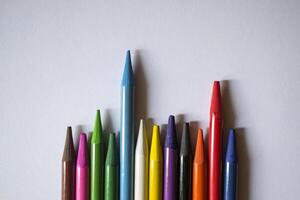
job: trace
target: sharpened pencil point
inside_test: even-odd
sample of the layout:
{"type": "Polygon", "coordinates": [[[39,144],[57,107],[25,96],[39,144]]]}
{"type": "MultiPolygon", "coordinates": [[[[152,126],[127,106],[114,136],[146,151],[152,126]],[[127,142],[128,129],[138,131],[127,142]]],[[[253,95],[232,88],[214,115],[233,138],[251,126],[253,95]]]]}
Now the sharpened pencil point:
{"type": "Polygon", "coordinates": [[[122,83],[123,86],[127,86],[131,85],[132,87],[134,84],[134,78],[132,66],[131,57],[131,56],[129,49],[126,54],[126,58],[124,70],[123,72],[122,83]]]}
{"type": "Polygon", "coordinates": [[[189,124],[190,123],[184,123],[182,137],[181,142],[180,155],[190,155],[191,151],[190,137],[189,124]]]}
{"type": "Polygon", "coordinates": [[[74,146],[72,134],[72,129],[69,125],[69,127],[67,127],[67,131],[65,143],[63,155],[62,161],[63,159],[63,161],[76,160],[75,158],[76,158],[74,146]]]}
{"type": "Polygon", "coordinates": [[[212,94],[211,105],[210,111],[210,115],[212,115],[212,113],[220,113],[221,115],[221,96],[220,81],[214,81],[212,94]]]}
{"type": "Polygon", "coordinates": [[[197,139],[196,146],[195,150],[194,163],[204,163],[205,161],[205,153],[204,155],[205,150],[204,146],[203,133],[202,129],[198,129],[197,139]]]}
{"type": "Polygon", "coordinates": [[[106,160],[106,165],[115,165],[113,166],[117,165],[116,158],[116,146],[115,135],[114,133],[110,133],[109,136],[108,146],[106,160]]]}
{"type": "Polygon", "coordinates": [[[98,110],[97,109],[96,114],[94,125],[94,129],[91,137],[91,143],[101,143],[102,137],[102,126],[101,119],[100,110],[98,110]]]}
{"type": "Polygon", "coordinates": [[[157,125],[153,125],[153,131],[151,145],[150,154],[150,158],[151,160],[155,160],[162,161],[162,151],[160,141],[160,133],[159,126],[157,125]]]}
{"type": "Polygon", "coordinates": [[[79,166],[83,167],[87,167],[89,166],[88,161],[89,163],[88,154],[87,137],[85,133],[81,133],[80,136],[78,151],[77,164],[79,166]]]}
{"type": "Polygon", "coordinates": [[[166,148],[167,147],[174,149],[177,149],[178,145],[177,142],[176,129],[175,122],[175,118],[172,114],[171,116],[170,114],[167,127],[167,131],[165,141],[164,147],[166,148]]]}
{"type": "Polygon", "coordinates": [[[235,134],[235,130],[233,129],[231,129],[229,130],[228,141],[226,155],[226,161],[229,162],[237,162],[236,144],[235,134]]]}
{"type": "Polygon", "coordinates": [[[145,123],[143,119],[140,120],[140,121],[138,137],[136,147],[136,154],[141,154],[146,155],[144,154],[149,154],[149,150],[148,143],[147,135],[145,125],[145,123]]]}

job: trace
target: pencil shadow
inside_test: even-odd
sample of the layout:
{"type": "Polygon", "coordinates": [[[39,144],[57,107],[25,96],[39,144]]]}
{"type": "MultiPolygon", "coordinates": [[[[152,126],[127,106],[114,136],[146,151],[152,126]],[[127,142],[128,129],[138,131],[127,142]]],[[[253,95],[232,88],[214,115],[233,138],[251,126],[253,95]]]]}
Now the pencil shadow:
{"type": "Polygon", "coordinates": [[[105,109],[104,112],[104,120],[102,122],[103,126],[102,129],[103,127],[103,132],[104,146],[105,148],[104,149],[108,148],[107,147],[109,137],[109,133],[114,133],[116,136],[116,132],[115,132],[111,129],[113,129],[113,124],[112,124],[113,122],[111,114],[111,110],[109,109],[105,109]]]}
{"type": "Polygon", "coordinates": [[[179,150],[180,148],[181,140],[183,129],[183,125],[185,122],[185,118],[187,117],[183,114],[177,114],[175,117],[176,129],[177,139],[179,150]]]}
{"type": "MultiPolygon", "coordinates": [[[[88,131],[87,125],[76,125],[72,127],[73,138],[74,146],[76,154],[77,154],[78,150],[80,135],[81,133],[85,133],[87,137],[87,141],[88,145],[90,142],[92,132],[88,131]]],[[[91,150],[89,149],[90,145],[89,145],[88,146],[88,150],[91,150]]]]}
{"type": "Polygon", "coordinates": [[[162,148],[164,146],[164,142],[166,137],[167,129],[167,124],[161,124],[161,135],[160,140],[161,138],[161,142],[162,148]]]}
{"type": "Polygon", "coordinates": [[[119,154],[120,150],[119,146],[120,142],[120,132],[118,131],[116,131],[116,150],[117,154],[116,152],[117,168],[117,179],[116,177],[117,181],[117,190],[116,188],[117,194],[117,199],[119,199],[120,193],[120,188],[119,184],[120,178],[120,169],[119,171],[120,167],[119,169],[120,163],[120,159],[119,154]]]}
{"type": "Polygon", "coordinates": [[[111,114],[111,110],[109,109],[105,109],[104,112],[104,120],[102,121],[103,125],[103,130],[106,130],[104,131],[108,133],[112,133],[115,132],[111,129],[113,129],[113,122],[111,114]]]}
{"type": "Polygon", "coordinates": [[[116,153],[117,156],[117,164],[119,167],[119,161],[120,163],[119,158],[120,144],[120,139],[119,135],[120,137],[120,132],[119,131],[115,133],[117,134],[115,136],[116,142],[116,148],[117,152],[116,150],[117,154],[116,153]]]}
{"type": "Polygon", "coordinates": [[[147,118],[145,121],[146,132],[147,134],[148,143],[149,149],[151,145],[152,133],[153,125],[154,123],[153,118],[147,118]]]}
{"type": "Polygon", "coordinates": [[[236,128],[236,120],[237,114],[234,108],[233,104],[231,91],[232,85],[237,83],[233,80],[225,80],[221,82],[222,90],[222,109],[224,122],[223,123],[223,151],[225,156],[227,142],[228,134],[230,128],[235,128],[236,132],[236,142],[239,162],[238,160],[239,167],[238,170],[238,190],[237,199],[247,200],[251,199],[250,195],[251,167],[250,169],[251,164],[249,155],[248,153],[246,137],[248,133],[245,128],[236,128]]]}
{"type": "Polygon", "coordinates": [[[208,135],[209,129],[210,128],[203,128],[203,133],[205,148],[205,152],[207,152],[206,154],[206,158],[208,158],[208,136],[209,134],[208,135]]]}
{"type": "Polygon", "coordinates": [[[201,122],[199,121],[190,121],[190,138],[192,151],[193,153],[196,145],[197,139],[197,137],[198,130],[201,126],[201,122]]]}
{"type": "Polygon", "coordinates": [[[83,131],[83,126],[81,125],[75,125],[72,131],[73,133],[74,146],[76,153],[77,153],[79,141],[80,135],[83,131]]]}
{"type": "Polygon", "coordinates": [[[236,142],[238,154],[238,182],[238,190],[237,199],[250,200],[251,198],[250,188],[251,178],[251,170],[250,166],[251,166],[248,149],[247,146],[246,137],[247,133],[247,129],[243,128],[237,128],[236,131],[236,142]]]}
{"type": "Polygon", "coordinates": [[[226,134],[228,128],[231,128],[235,126],[236,113],[233,104],[231,90],[232,85],[234,81],[230,80],[223,80],[221,83],[222,106],[223,119],[225,119],[224,122],[224,127],[226,130],[226,134]]]}
{"type": "Polygon", "coordinates": [[[87,136],[88,147],[89,153],[90,151],[90,147],[91,137],[93,133],[92,131],[88,131],[86,132],[87,136]]]}
{"type": "Polygon", "coordinates": [[[134,53],[134,64],[135,84],[135,128],[135,142],[138,134],[140,120],[142,119],[146,120],[147,114],[147,102],[148,96],[147,91],[148,93],[148,88],[147,79],[146,79],[142,61],[141,56],[141,51],[143,50],[136,50],[134,53]]]}

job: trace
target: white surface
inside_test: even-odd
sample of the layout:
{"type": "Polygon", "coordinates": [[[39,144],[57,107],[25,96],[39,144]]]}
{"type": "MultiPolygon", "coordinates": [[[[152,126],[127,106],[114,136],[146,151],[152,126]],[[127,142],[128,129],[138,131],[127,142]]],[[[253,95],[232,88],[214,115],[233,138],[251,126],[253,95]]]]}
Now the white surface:
{"type": "Polygon", "coordinates": [[[101,108],[104,127],[106,131],[119,130],[120,84],[126,49],[131,49],[137,77],[137,117],[152,118],[157,124],[166,124],[169,114],[181,115],[176,120],[193,121],[193,136],[197,126],[207,129],[212,80],[228,80],[223,84],[225,127],[239,127],[240,185],[239,200],[255,200],[298,199],[300,195],[299,185],[300,175],[299,145],[300,81],[300,5],[299,1],[222,1],[218,2],[190,1],[159,1],[155,2],[137,1],[130,2],[112,1],[71,1],[53,0],[43,1],[31,0],[25,1],[1,0],[0,12],[0,125],[1,129],[0,150],[0,200],[28,199],[47,200],[60,199],[61,159],[67,125],[80,126],[86,131],[91,131],[96,108],[101,108]]]}

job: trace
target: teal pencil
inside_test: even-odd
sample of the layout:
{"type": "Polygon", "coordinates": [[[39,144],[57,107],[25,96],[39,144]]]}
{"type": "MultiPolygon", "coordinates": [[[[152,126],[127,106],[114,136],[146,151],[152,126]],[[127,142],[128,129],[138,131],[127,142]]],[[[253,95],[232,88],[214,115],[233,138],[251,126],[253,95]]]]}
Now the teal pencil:
{"type": "Polygon", "coordinates": [[[131,61],[130,52],[129,50],[127,53],[125,66],[123,74],[121,96],[122,96],[121,105],[121,121],[120,142],[120,200],[133,200],[133,192],[134,170],[134,78],[131,61]]]}

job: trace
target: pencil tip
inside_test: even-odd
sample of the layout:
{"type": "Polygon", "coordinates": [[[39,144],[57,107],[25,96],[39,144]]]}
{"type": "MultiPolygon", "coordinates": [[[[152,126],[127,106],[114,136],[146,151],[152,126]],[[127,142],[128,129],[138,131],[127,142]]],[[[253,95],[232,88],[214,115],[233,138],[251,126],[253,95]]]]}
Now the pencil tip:
{"type": "Polygon", "coordinates": [[[80,135],[78,151],[77,161],[77,165],[78,165],[82,167],[88,167],[88,161],[89,163],[88,154],[87,137],[85,133],[81,133],[80,135]]]}
{"type": "Polygon", "coordinates": [[[204,163],[205,161],[205,148],[204,144],[203,133],[202,129],[199,128],[198,131],[197,135],[197,139],[195,151],[194,160],[195,163],[204,163]]]}
{"type": "Polygon", "coordinates": [[[69,161],[74,160],[76,159],[74,145],[72,134],[72,129],[69,125],[69,127],[67,127],[67,131],[66,136],[64,148],[63,156],[62,160],[65,161],[69,161]]]}
{"type": "Polygon", "coordinates": [[[184,123],[182,136],[181,140],[180,155],[189,155],[191,152],[190,135],[189,128],[189,123],[184,123]]]}
{"type": "Polygon", "coordinates": [[[227,147],[226,156],[226,161],[231,162],[237,162],[237,157],[236,146],[236,142],[235,131],[234,129],[230,129],[229,131],[227,147]]]}
{"type": "Polygon", "coordinates": [[[117,164],[116,159],[116,146],[115,135],[114,133],[110,133],[109,135],[108,146],[106,158],[106,164],[112,165],[116,165],[117,164]]]}
{"type": "Polygon", "coordinates": [[[96,114],[94,125],[94,129],[92,134],[91,141],[93,143],[100,143],[102,138],[102,126],[101,119],[100,110],[98,110],[97,109],[96,114]]]}
{"type": "Polygon", "coordinates": [[[167,131],[165,141],[164,147],[167,148],[171,148],[176,149],[178,148],[176,134],[175,117],[172,115],[170,115],[168,120],[167,131]]]}
{"type": "Polygon", "coordinates": [[[124,68],[122,80],[122,85],[125,86],[134,85],[134,76],[132,67],[131,56],[129,49],[126,54],[125,66],[124,68]]]}
{"type": "Polygon", "coordinates": [[[221,113],[221,96],[220,81],[214,81],[212,93],[211,104],[210,111],[211,115],[213,113],[221,113]]]}
{"type": "Polygon", "coordinates": [[[150,159],[159,161],[162,160],[162,151],[160,141],[160,135],[159,126],[157,125],[153,125],[153,129],[151,145],[150,154],[150,159]]]}
{"type": "Polygon", "coordinates": [[[147,155],[149,154],[148,145],[148,141],[145,125],[145,123],[143,119],[141,119],[140,122],[138,136],[136,147],[136,153],[141,154],[145,154],[143,155],[147,154],[147,155]]]}

